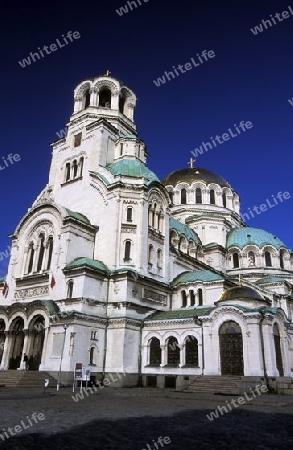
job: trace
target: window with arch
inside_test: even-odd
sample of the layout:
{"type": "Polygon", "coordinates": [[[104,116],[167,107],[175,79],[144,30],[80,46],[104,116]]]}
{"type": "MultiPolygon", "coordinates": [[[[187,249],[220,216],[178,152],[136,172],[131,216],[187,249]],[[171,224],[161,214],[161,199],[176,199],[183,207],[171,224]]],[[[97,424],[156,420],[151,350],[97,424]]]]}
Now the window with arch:
{"type": "Polygon", "coordinates": [[[45,240],[45,236],[42,234],[40,234],[38,241],[39,250],[37,266],[37,272],[41,271],[42,269],[44,256],[45,250],[45,243],[44,245],[45,240]]]}
{"type": "Polygon", "coordinates": [[[173,204],[174,199],[174,195],[172,191],[168,191],[169,197],[170,198],[170,202],[173,204]]]}
{"type": "Polygon", "coordinates": [[[123,154],[123,143],[120,143],[120,156],[124,155],[123,154]]]}
{"type": "Polygon", "coordinates": [[[225,194],[225,191],[222,195],[223,207],[226,208],[227,204],[226,192],[225,194]]]}
{"type": "Polygon", "coordinates": [[[162,258],[162,251],[163,250],[159,249],[157,251],[157,266],[158,268],[162,268],[163,263],[162,258]]]}
{"type": "Polygon", "coordinates": [[[28,252],[28,268],[27,272],[28,274],[32,273],[33,269],[34,253],[34,245],[32,241],[29,245],[28,252]]]}
{"type": "Polygon", "coordinates": [[[251,266],[255,266],[255,253],[253,251],[249,251],[248,254],[248,265],[251,266]]]}
{"type": "Polygon", "coordinates": [[[111,109],[111,91],[110,89],[105,87],[105,88],[102,89],[99,94],[99,107],[103,107],[111,109]]]}
{"type": "Polygon", "coordinates": [[[97,338],[97,330],[92,330],[91,333],[91,338],[92,340],[96,340],[97,338]]]}
{"type": "Polygon", "coordinates": [[[216,205],[215,204],[215,192],[212,188],[210,191],[210,204],[216,205]]]}
{"type": "Polygon", "coordinates": [[[69,181],[70,179],[70,174],[71,176],[70,171],[70,163],[66,163],[65,176],[65,181],[69,181]]]}
{"type": "Polygon", "coordinates": [[[186,204],[186,200],[187,196],[186,190],[184,187],[181,191],[181,204],[186,204]]]}
{"type": "Polygon", "coordinates": [[[237,252],[234,252],[232,256],[233,262],[233,268],[239,268],[239,256],[237,252]]]}
{"type": "Polygon", "coordinates": [[[77,134],[74,137],[74,147],[77,147],[81,145],[82,132],[81,134],[81,132],[77,134]]]}
{"type": "Polygon", "coordinates": [[[198,366],[198,342],[196,338],[194,336],[190,335],[189,337],[188,335],[185,341],[185,364],[187,365],[198,366]]]}
{"type": "Polygon", "coordinates": [[[79,161],[80,170],[79,171],[79,175],[82,176],[83,172],[84,158],[85,157],[81,157],[79,161]]]}
{"type": "Polygon", "coordinates": [[[170,365],[179,365],[180,361],[180,348],[178,344],[178,342],[176,338],[172,336],[168,339],[167,348],[167,364],[170,365]]]}
{"type": "Polygon", "coordinates": [[[126,95],[124,93],[120,93],[119,98],[119,109],[120,113],[124,114],[124,110],[126,99],[126,95]]]}
{"type": "Polygon", "coordinates": [[[189,292],[190,298],[190,306],[195,306],[195,295],[194,290],[190,290],[189,292]]]}
{"type": "Polygon", "coordinates": [[[47,246],[48,252],[48,256],[46,270],[49,270],[51,266],[52,257],[53,251],[53,238],[51,235],[48,240],[48,244],[47,246]]]}
{"type": "Polygon", "coordinates": [[[283,269],[284,269],[284,253],[281,249],[280,254],[280,268],[283,269]]]}
{"type": "Polygon", "coordinates": [[[200,188],[196,188],[196,202],[197,204],[201,204],[202,202],[202,192],[200,188]]]}
{"type": "Polygon", "coordinates": [[[93,345],[90,349],[90,365],[95,365],[95,348],[93,345]]]}
{"type": "Polygon", "coordinates": [[[132,222],[133,212],[133,211],[132,207],[128,207],[126,211],[126,216],[127,216],[126,218],[128,222],[132,222]]]}
{"type": "Polygon", "coordinates": [[[149,363],[150,365],[159,366],[161,363],[161,349],[160,342],[158,338],[155,337],[151,339],[150,344],[150,352],[149,363]]]}
{"type": "Polygon", "coordinates": [[[78,174],[78,165],[76,160],[74,160],[72,166],[72,174],[73,178],[76,178],[78,174]]]}
{"type": "Polygon", "coordinates": [[[187,305],[187,295],[185,290],[183,290],[181,291],[182,303],[182,307],[186,307],[187,305]]]}
{"type": "Polygon", "coordinates": [[[266,251],[265,254],[265,265],[268,267],[272,267],[272,263],[271,254],[269,251],[266,251]]]}
{"type": "Polygon", "coordinates": [[[89,107],[90,105],[90,98],[91,94],[90,93],[90,89],[87,89],[85,92],[84,96],[85,100],[85,104],[84,107],[85,109],[89,107]]]}
{"type": "Polygon", "coordinates": [[[155,223],[156,214],[156,210],[157,206],[155,202],[152,212],[152,226],[154,229],[156,224],[155,223]]]}
{"type": "Polygon", "coordinates": [[[203,305],[203,291],[200,287],[198,290],[198,305],[201,306],[203,305]]]}
{"type": "Polygon", "coordinates": [[[131,259],[131,241],[127,240],[125,243],[124,252],[124,261],[130,261],[131,259]]]}
{"type": "Polygon", "coordinates": [[[69,280],[67,284],[67,296],[65,296],[69,299],[73,298],[73,292],[74,282],[73,280],[69,280]]]}
{"type": "Polygon", "coordinates": [[[152,265],[153,263],[154,249],[153,245],[149,245],[148,252],[148,263],[152,265]]]}

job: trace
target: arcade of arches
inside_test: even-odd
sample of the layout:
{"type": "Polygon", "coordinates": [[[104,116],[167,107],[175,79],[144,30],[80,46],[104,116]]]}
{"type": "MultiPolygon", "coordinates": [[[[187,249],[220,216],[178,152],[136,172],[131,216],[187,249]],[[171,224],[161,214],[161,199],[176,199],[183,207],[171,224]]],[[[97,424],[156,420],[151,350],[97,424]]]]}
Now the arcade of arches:
{"type": "Polygon", "coordinates": [[[24,319],[20,315],[15,317],[7,329],[4,320],[0,318],[0,365],[1,369],[16,370],[25,368],[23,360],[24,354],[26,353],[28,357],[28,370],[38,370],[41,363],[45,334],[45,320],[43,316],[37,313],[30,321],[27,329],[25,329],[24,319]]]}

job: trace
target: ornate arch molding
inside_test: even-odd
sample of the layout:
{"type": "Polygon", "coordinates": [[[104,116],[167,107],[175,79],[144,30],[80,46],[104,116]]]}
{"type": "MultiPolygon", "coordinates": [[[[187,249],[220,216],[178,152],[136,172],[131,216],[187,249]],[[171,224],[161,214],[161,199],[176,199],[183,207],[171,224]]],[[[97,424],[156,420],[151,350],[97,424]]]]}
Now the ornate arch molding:
{"type": "Polygon", "coordinates": [[[74,99],[81,99],[84,94],[86,90],[91,89],[93,84],[92,83],[92,82],[88,80],[81,83],[75,90],[74,95],[74,99]]]}
{"type": "Polygon", "coordinates": [[[126,97],[127,101],[131,103],[133,107],[135,106],[137,99],[135,95],[130,89],[125,86],[122,86],[120,89],[120,94],[124,95],[123,94],[125,93],[126,94],[125,97],[126,97]]]}
{"type": "Polygon", "coordinates": [[[270,252],[273,256],[278,256],[279,254],[279,250],[278,252],[277,248],[270,244],[266,244],[261,248],[260,252],[261,256],[265,256],[264,255],[266,251],[270,252]]]}
{"type": "Polygon", "coordinates": [[[114,95],[118,95],[119,93],[119,86],[118,82],[117,84],[110,80],[105,78],[106,79],[99,79],[95,84],[94,82],[93,89],[97,92],[99,93],[103,88],[107,88],[110,89],[111,93],[114,95]]]}
{"type": "MultiPolygon", "coordinates": [[[[232,320],[239,324],[241,328],[243,334],[248,331],[247,323],[247,319],[252,316],[246,314],[235,306],[223,306],[217,308],[213,311],[212,311],[210,316],[211,322],[211,332],[218,331],[221,325],[226,322],[232,320]]],[[[255,314],[252,315],[255,317],[255,314]]]]}
{"type": "Polygon", "coordinates": [[[151,331],[145,336],[144,341],[144,346],[150,346],[150,343],[153,338],[157,338],[160,342],[160,345],[164,344],[163,343],[163,337],[159,334],[160,333],[155,331],[151,331]]]}
{"type": "MultiPolygon", "coordinates": [[[[53,216],[52,222],[55,221],[58,225],[60,231],[62,224],[62,219],[68,215],[64,208],[54,203],[55,204],[41,204],[34,207],[30,209],[26,215],[22,218],[15,231],[15,235],[19,234],[23,228],[29,228],[32,222],[42,215],[47,213],[53,216]]],[[[43,220],[48,220],[47,218],[43,220]]]]}
{"type": "Polygon", "coordinates": [[[2,306],[0,306],[0,320],[3,320],[5,324],[5,330],[9,329],[8,328],[9,321],[8,319],[7,308],[6,308],[2,306]]]}
{"type": "Polygon", "coordinates": [[[165,212],[167,207],[168,207],[170,200],[168,193],[168,191],[164,188],[163,190],[161,185],[157,182],[153,181],[149,186],[148,199],[148,203],[152,205],[155,201],[158,205],[162,206],[164,212],[165,212]]]}

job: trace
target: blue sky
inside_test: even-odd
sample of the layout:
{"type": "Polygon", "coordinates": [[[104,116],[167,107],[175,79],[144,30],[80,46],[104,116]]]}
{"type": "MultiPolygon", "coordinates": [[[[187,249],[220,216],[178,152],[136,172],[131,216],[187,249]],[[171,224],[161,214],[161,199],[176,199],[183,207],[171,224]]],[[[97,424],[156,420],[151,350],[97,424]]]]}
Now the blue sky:
{"type": "MultiPolygon", "coordinates": [[[[122,80],[134,90],[138,98],[135,117],[140,136],[147,144],[150,155],[148,165],[161,179],[173,171],[187,166],[192,150],[244,120],[252,122],[252,128],[199,156],[196,164],[224,176],[241,196],[242,212],[264,203],[280,192],[291,192],[291,197],[248,221],[249,226],[263,228],[278,236],[289,248],[293,248],[292,218],[292,179],[293,107],[287,100],[293,98],[293,65],[292,58],[293,38],[293,15],[255,35],[249,30],[274,15],[288,10],[289,1],[251,1],[241,2],[150,0],[121,16],[115,11],[126,4],[125,0],[103,2],[88,2],[77,7],[70,2],[44,2],[34,5],[27,3],[6,5],[2,13],[1,42],[3,49],[1,78],[2,84],[2,141],[0,161],[3,168],[0,172],[2,215],[1,220],[0,251],[4,252],[19,221],[48,181],[51,152],[50,143],[57,139],[57,132],[64,128],[73,110],[73,89],[82,79],[102,74],[109,68],[113,75],[122,80]],[[186,64],[204,50],[213,50],[216,56],[158,87],[152,82],[174,67],[186,64]],[[61,40],[68,31],[78,31],[81,37],[23,68],[18,64],[32,52],[61,40]],[[20,155],[20,161],[10,164],[6,158],[10,153],[20,155]]],[[[4,258],[0,263],[0,277],[5,274],[8,260],[4,258]]]]}

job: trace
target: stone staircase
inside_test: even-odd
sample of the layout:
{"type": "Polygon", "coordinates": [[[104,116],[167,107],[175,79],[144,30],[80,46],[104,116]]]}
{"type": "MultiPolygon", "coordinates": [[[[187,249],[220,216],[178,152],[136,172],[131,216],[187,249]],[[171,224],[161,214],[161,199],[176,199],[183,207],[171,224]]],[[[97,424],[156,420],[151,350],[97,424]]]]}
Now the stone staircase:
{"type": "Polygon", "coordinates": [[[40,387],[44,387],[44,379],[50,379],[49,387],[56,387],[57,381],[50,375],[46,372],[38,371],[33,371],[11,370],[4,371],[0,371],[0,387],[24,387],[29,388],[40,387]]]}
{"type": "Polygon", "coordinates": [[[230,395],[239,395],[243,394],[245,389],[242,380],[242,376],[210,376],[199,376],[194,379],[189,385],[182,390],[183,392],[204,393],[208,393],[230,395]]]}

